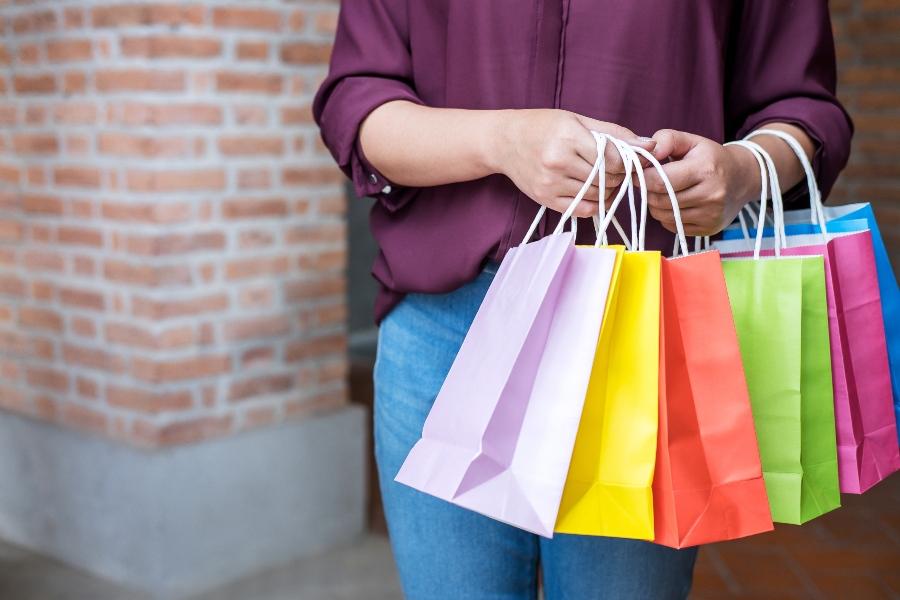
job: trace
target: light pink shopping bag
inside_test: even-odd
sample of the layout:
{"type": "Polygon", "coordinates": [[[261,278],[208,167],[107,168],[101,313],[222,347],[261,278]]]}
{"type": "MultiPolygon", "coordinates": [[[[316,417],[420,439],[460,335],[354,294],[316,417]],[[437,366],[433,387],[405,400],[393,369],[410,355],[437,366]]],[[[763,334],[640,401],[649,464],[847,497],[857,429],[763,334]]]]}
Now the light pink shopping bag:
{"type": "Polygon", "coordinates": [[[575,248],[573,235],[560,230],[602,165],[601,152],[592,174],[561,221],[557,232],[539,241],[520,245],[507,254],[472,324],[425,423],[422,434],[395,478],[398,482],[520,528],[548,537],[552,536],[583,405],[616,257],[614,249],[575,248]]]}

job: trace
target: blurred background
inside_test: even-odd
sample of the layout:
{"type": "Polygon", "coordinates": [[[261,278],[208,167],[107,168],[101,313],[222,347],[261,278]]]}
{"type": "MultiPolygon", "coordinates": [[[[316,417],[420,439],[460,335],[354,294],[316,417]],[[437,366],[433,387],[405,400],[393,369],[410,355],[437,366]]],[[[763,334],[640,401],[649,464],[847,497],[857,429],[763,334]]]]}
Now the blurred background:
{"type": "MultiPolygon", "coordinates": [[[[353,197],[320,141],[309,106],[327,65],[339,7],[337,0],[155,1],[0,0],[0,541],[0,596],[3,600],[185,598],[391,599],[400,597],[372,473],[369,433],[370,380],[376,335],[370,312],[375,287],[368,270],[376,249],[367,231],[368,200],[353,197]]],[[[862,497],[845,497],[845,507],[808,525],[702,550],[694,598],[900,598],[900,477],[895,476],[862,497]]],[[[896,267],[900,265],[900,0],[832,0],[841,95],[858,128],[851,160],[830,201],[872,201],[896,267]]]]}

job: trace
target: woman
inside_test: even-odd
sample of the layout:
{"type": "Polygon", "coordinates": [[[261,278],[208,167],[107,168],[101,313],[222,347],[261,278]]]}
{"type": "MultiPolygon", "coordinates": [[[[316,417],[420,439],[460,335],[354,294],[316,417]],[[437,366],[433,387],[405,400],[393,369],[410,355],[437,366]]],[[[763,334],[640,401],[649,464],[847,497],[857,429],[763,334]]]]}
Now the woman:
{"type": "MultiPolygon", "coordinates": [[[[370,225],[381,250],[372,271],[382,287],[375,311],[380,327],[376,368],[375,440],[380,480],[392,544],[405,594],[410,598],[535,598],[540,567],[546,598],[682,598],[689,592],[696,549],[674,550],[639,541],[564,535],[545,540],[393,483],[395,474],[420,434],[426,416],[502,257],[524,234],[540,204],[561,212],[587,177],[597,152],[590,130],[608,133],[654,152],[676,189],[688,235],[712,235],[731,222],[744,203],[759,196],[758,163],[744,148],[721,145],[764,125],[792,133],[813,160],[823,193],[827,193],[847,159],[852,124],[835,97],[835,57],[826,0],[405,0],[344,0],[330,70],[315,100],[314,113],[326,144],[359,193],[376,198],[370,225]]],[[[647,230],[647,248],[672,249],[673,214],[657,173],[646,170],[652,218],[647,230]]],[[[786,190],[799,182],[803,172],[789,148],[776,138],[757,138],[772,155],[786,190]]],[[[622,180],[622,162],[609,144],[607,190],[593,189],[576,214],[589,218],[622,180]]],[[[580,243],[594,242],[588,220],[578,229],[580,243]]],[[[549,232],[560,216],[556,212],[542,224],[541,233],[549,232]]]]}

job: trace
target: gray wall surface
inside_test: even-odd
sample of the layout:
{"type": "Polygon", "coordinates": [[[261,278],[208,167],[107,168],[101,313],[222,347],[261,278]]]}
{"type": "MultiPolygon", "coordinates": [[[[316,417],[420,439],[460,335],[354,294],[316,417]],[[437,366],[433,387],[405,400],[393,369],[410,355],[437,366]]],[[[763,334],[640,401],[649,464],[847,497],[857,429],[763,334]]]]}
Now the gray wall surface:
{"type": "Polygon", "coordinates": [[[153,452],[146,452],[0,412],[0,537],[118,582],[147,590],[159,598],[175,598],[210,588],[271,566],[282,564],[351,539],[364,531],[366,415],[361,408],[347,407],[330,414],[208,442],[153,452]]]}

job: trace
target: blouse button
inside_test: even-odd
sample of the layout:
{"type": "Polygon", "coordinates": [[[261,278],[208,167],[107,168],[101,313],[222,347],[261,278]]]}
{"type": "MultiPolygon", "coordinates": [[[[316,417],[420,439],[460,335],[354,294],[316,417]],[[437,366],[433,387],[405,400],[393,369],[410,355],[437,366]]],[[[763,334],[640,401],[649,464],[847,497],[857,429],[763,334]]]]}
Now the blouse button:
{"type": "Polygon", "coordinates": [[[381,192],[384,194],[390,194],[392,190],[391,186],[390,185],[386,185],[382,188],[381,192]]]}
{"type": "Polygon", "coordinates": [[[378,183],[378,179],[376,175],[373,173],[369,175],[369,180],[372,184],[376,184],[378,183]]]}

